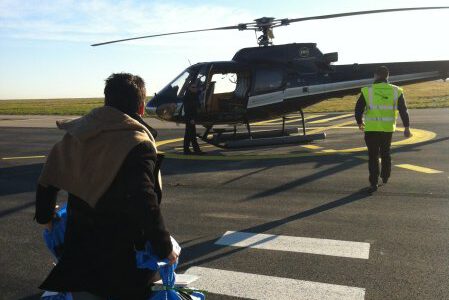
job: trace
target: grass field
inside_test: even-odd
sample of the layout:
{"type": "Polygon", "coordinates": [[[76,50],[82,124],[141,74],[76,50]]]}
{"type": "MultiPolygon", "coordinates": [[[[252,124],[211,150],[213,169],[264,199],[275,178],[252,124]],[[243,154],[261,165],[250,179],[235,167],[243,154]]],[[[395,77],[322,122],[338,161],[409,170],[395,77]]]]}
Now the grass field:
{"type": "MultiPolygon", "coordinates": [[[[81,99],[77,97],[72,99],[50,99],[28,100],[4,100],[0,101],[0,115],[4,114],[13,115],[82,115],[94,108],[103,105],[103,98],[81,99]]],[[[434,108],[449,107],[449,82],[440,81],[436,81],[404,86],[406,100],[409,108],[434,108]]],[[[342,98],[330,99],[309,107],[304,111],[308,112],[345,112],[353,110],[358,96],[348,96],[342,98]]]]}

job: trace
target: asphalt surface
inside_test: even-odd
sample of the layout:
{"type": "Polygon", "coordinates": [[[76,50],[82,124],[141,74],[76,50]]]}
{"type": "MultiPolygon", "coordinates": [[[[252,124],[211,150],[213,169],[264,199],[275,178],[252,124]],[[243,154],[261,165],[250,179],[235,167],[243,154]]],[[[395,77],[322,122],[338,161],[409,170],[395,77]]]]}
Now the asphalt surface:
{"type": "MultiPolygon", "coordinates": [[[[392,176],[389,182],[372,195],[363,190],[368,184],[366,152],[356,150],[364,145],[362,135],[350,122],[352,117],[344,117],[326,121],[343,114],[328,114],[309,120],[310,130],[326,130],[327,139],[308,145],[278,146],[239,150],[225,150],[201,144],[208,155],[184,157],[179,150],[183,142],[175,140],[183,136],[182,127],[155,124],[159,129],[159,141],[166,141],[159,148],[167,154],[163,167],[164,187],[163,212],[170,231],[183,247],[179,269],[181,273],[198,267],[224,274],[228,271],[255,277],[263,275],[273,279],[262,286],[247,286],[248,290],[276,291],[281,299],[286,299],[288,291],[274,283],[302,281],[360,288],[363,292],[361,299],[449,299],[449,132],[449,109],[432,110],[410,110],[412,128],[422,129],[413,139],[394,147],[392,176]],[[306,251],[283,251],[258,247],[266,241],[247,247],[219,245],[216,241],[228,231],[235,231],[283,236],[357,242],[369,245],[369,258],[365,259],[311,253],[306,251]],[[310,124],[314,119],[324,121],[310,124]],[[410,170],[402,165],[413,165],[410,170]]],[[[39,124],[28,127],[25,116],[21,120],[0,117],[0,165],[0,299],[38,299],[41,293],[37,288],[52,267],[52,258],[42,242],[42,229],[33,221],[34,207],[34,192],[37,178],[50,148],[63,135],[59,130],[51,128],[39,128],[39,124]]],[[[212,292],[207,294],[207,299],[241,299],[240,292],[232,292],[232,278],[222,275],[223,292],[212,284],[212,278],[200,278],[201,285],[209,279],[212,292]]],[[[289,299],[315,299],[313,295],[299,294],[289,299]]],[[[394,136],[394,141],[399,142],[406,140],[399,130],[394,136]]],[[[273,124],[262,124],[260,128],[272,128],[273,124]]],[[[296,126],[298,122],[291,122],[288,126],[296,126]]]]}

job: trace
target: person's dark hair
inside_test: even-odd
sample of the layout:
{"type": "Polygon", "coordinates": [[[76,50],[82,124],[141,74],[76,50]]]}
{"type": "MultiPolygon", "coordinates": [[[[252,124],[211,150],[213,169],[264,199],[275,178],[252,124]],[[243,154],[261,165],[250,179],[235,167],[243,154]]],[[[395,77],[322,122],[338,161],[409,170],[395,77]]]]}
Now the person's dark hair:
{"type": "Polygon", "coordinates": [[[106,84],[104,89],[105,101],[105,105],[113,107],[127,114],[132,115],[137,113],[140,105],[144,103],[146,96],[145,82],[141,77],[127,73],[114,73],[105,80],[106,84]]]}
{"type": "Polygon", "coordinates": [[[379,79],[387,79],[387,78],[389,75],[389,69],[385,66],[381,66],[376,69],[375,73],[379,79]]]}

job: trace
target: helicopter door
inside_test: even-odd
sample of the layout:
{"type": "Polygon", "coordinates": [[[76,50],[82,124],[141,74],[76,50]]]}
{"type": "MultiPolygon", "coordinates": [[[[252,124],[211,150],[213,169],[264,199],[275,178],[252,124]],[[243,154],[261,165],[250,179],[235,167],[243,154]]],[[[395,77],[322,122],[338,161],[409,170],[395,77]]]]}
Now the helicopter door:
{"type": "Polygon", "coordinates": [[[283,96],[285,84],[284,71],[280,69],[260,67],[255,70],[255,74],[251,96],[248,101],[248,108],[257,107],[267,105],[269,105],[283,101],[283,96]]]}
{"type": "Polygon", "coordinates": [[[246,97],[248,92],[249,82],[249,76],[242,72],[231,71],[229,72],[218,73],[214,72],[210,78],[210,81],[208,95],[208,112],[215,113],[232,113],[232,114],[240,112],[244,110],[246,105],[246,97]]]}

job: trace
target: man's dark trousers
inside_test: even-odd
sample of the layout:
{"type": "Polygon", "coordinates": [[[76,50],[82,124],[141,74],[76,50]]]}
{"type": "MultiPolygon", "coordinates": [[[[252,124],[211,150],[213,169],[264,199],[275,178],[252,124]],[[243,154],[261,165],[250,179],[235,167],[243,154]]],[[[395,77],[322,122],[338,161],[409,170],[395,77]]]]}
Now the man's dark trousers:
{"type": "Polygon", "coordinates": [[[390,177],[391,169],[391,158],[390,151],[392,136],[391,132],[377,132],[365,132],[365,141],[368,149],[369,161],[369,180],[371,185],[378,185],[379,169],[379,154],[381,158],[381,166],[380,177],[386,180],[390,177]]]}
{"type": "Polygon", "coordinates": [[[192,144],[192,146],[195,152],[200,152],[200,148],[197,142],[196,137],[196,127],[194,121],[190,120],[187,120],[186,123],[185,133],[184,140],[184,152],[188,152],[190,144],[192,144]]]}

